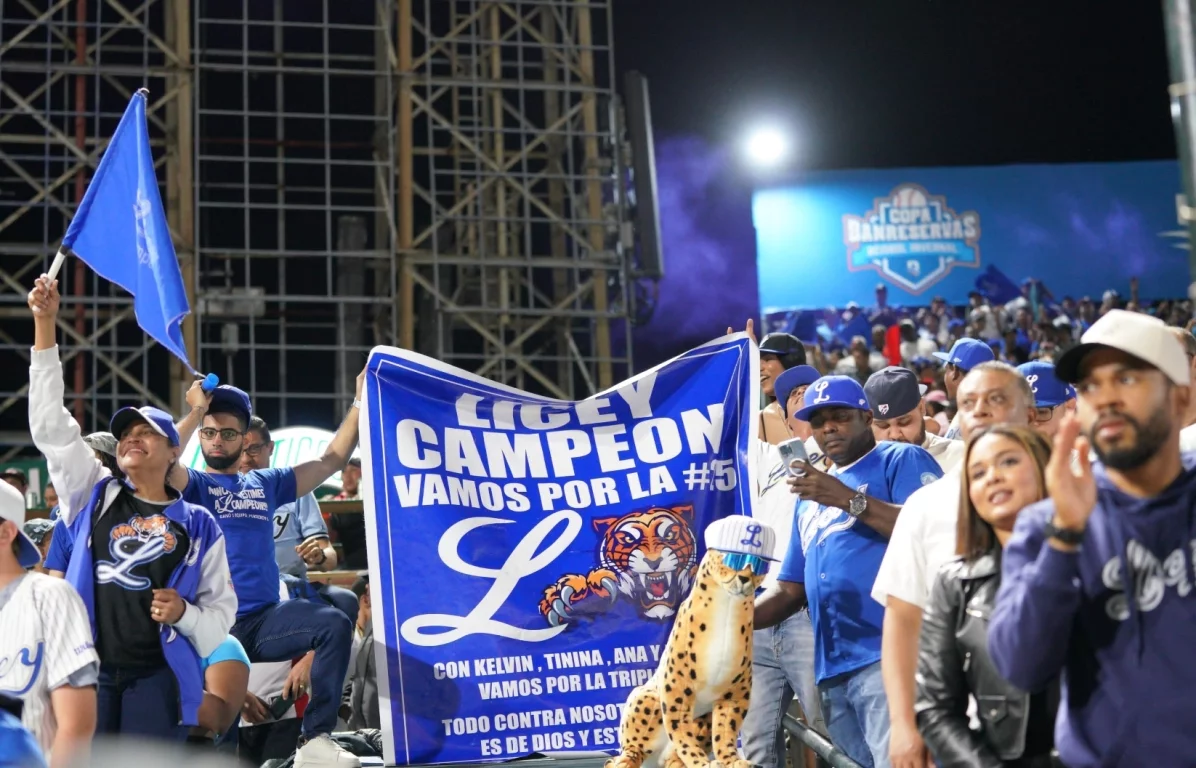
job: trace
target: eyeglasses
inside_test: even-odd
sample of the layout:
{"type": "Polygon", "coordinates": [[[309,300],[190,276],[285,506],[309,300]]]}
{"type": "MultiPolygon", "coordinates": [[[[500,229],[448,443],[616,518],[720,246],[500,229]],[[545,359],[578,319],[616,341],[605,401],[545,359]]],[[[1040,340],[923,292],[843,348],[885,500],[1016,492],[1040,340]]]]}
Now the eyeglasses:
{"type": "Polygon", "coordinates": [[[256,457],[271,443],[258,443],[260,444],[244,445],[242,450],[246,454],[252,457],[256,457]]]}
{"type": "Polygon", "coordinates": [[[1042,423],[1048,422],[1052,419],[1057,407],[1038,407],[1036,410],[1036,423],[1042,423]]]}
{"type": "Polygon", "coordinates": [[[761,556],[738,553],[724,553],[723,558],[724,565],[736,571],[742,570],[746,567],[750,567],[753,573],[757,575],[763,575],[768,572],[769,562],[761,556]]]}
{"type": "Polygon", "coordinates": [[[203,428],[199,430],[200,438],[210,441],[214,440],[218,435],[222,441],[231,441],[244,434],[237,430],[229,428],[223,429],[207,428],[203,428]]]}

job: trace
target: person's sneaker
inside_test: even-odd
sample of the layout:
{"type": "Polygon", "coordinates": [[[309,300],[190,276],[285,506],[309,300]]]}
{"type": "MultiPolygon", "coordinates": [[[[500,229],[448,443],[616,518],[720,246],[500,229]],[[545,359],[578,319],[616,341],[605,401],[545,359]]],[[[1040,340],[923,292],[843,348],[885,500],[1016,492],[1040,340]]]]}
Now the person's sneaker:
{"type": "Polygon", "coordinates": [[[358,757],[347,751],[334,741],[326,734],[320,734],[306,741],[295,753],[294,768],[361,768],[361,763],[358,757]]]}

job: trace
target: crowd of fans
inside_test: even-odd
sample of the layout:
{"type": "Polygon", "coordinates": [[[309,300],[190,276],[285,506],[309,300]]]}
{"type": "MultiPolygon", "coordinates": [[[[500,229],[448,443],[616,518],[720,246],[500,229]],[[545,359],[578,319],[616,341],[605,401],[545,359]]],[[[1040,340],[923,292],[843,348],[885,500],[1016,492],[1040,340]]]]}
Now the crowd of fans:
{"type": "MultiPolygon", "coordinates": [[[[308,579],[312,572],[333,570],[340,557],[312,492],[341,470],[343,499],[359,498],[360,463],[349,461],[357,442],[357,400],[322,456],[292,468],[269,468],[272,444],[268,425],[254,414],[248,395],[231,385],[205,392],[197,381],[186,395],[189,412],[179,419],[153,407],[122,408],[111,419],[110,432],[84,435],[63,404],[64,382],[54,331],[59,298],[56,282],[42,276],[28,297],[36,328],[30,367],[30,430],[35,445],[45,457],[51,484],[45,496],[56,503],[50,519],[26,520],[26,479],[20,471],[6,473],[0,486],[0,684],[0,750],[14,766],[78,765],[96,739],[108,737],[187,743],[194,749],[234,752],[254,763],[287,758],[298,768],[358,768],[361,755],[381,756],[377,691],[373,657],[367,576],[358,577],[351,590],[308,579]],[[197,430],[204,459],[203,472],[179,465],[181,448],[197,430]],[[27,737],[22,743],[5,741],[17,712],[27,737]]],[[[365,540],[355,540],[350,528],[343,551],[359,562],[365,540]]]]}
{"type": "MultiPolygon", "coordinates": [[[[1112,290],[1101,301],[1053,299],[1029,284],[1022,297],[997,305],[977,291],[967,307],[890,308],[880,287],[875,308],[822,313],[810,339],[779,331],[760,339],[759,517],[776,531],[783,565],[764,582],[756,606],[751,704],[739,736],[748,762],[774,768],[786,759],[782,716],[796,698],[810,724],[862,767],[1184,765],[1196,754],[1190,668],[1180,656],[1193,638],[1196,464],[1196,398],[1192,398],[1196,353],[1188,301],[1142,304],[1133,285],[1126,303],[1112,290]]],[[[28,297],[36,328],[30,368],[30,434],[48,462],[52,518],[26,521],[26,477],[18,470],[4,473],[0,501],[0,691],[0,751],[29,755],[26,765],[66,766],[86,755],[94,738],[110,735],[190,743],[197,749],[234,752],[255,764],[289,757],[298,768],[354,768],[378,746],[379,710],[367,576],[345,589],[312,578],[314,573],[366,567],[361,516],[324,517],[312,492],[342,470],[344,499],[358,498],[357,401],[322,457],[291,468],[271,468],[271,432],[240,389],[192,387],[182,419],[148,406],[117,411],[107,432],[84,436],[63,405],[64,386],[55,338],[57,283],[43,276],[28,297]],[[206,469],[180,467],[180,448],[198,431],[206,469]]]]}
{"type": "Polygon", "coordinates": [[[760,412],[759,516],[777,532],[783,564],[756,600],[752,702],[740,736],[747,761],[772,768],[785,760],[781,715],[796,695],[809,723],[861,766],[1069,766],[1188,765],[1196,753],[1191,673],[1181,650],[1196,637],[1196,595],[1192,594],[1196,493],[1195,415],[1196,349],[1189,302],[1140,303],[1133,285],[1128,303],[1109,290],[1101,302],[1043,299],[1029,282],[1023,296],[998,306],[976,291],[965,309],[937,300],[917,311],[887,308],[882,287],[872,310],[828,311],[808,334],[770,333],[759,342],[762,388],[769,402],[760,412]],[[840,331],[868,323],[872,338],[840,331]]]}

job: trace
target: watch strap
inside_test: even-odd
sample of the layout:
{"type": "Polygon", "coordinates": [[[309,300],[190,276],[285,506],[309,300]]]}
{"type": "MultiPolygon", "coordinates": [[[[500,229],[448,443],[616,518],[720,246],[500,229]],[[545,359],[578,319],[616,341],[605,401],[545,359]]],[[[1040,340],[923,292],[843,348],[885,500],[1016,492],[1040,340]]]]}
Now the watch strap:
{"type": "Polygon", "coordinates": [[[1063,544],[1071,546],[1077,546],[1081,544],[1085,531],[1059,527],[1054,525],[1053,521],[1048,520],[1044,527],[1044,533],[1047,539],[1055,539],[1063,544]]]}

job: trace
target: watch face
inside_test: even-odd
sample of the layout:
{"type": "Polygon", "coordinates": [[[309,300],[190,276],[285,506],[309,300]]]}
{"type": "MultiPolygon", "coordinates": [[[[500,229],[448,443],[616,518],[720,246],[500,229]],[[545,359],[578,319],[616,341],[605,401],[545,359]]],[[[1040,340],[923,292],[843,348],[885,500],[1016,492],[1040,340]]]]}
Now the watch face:
{"type": "Polygon", "coordinates": [[[858,517],[864,513],[866,509],[867,501],[865,497],[861,495],[854,496],[850,503],[849,514],[855,517],[858,517]]]}

